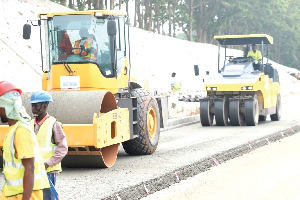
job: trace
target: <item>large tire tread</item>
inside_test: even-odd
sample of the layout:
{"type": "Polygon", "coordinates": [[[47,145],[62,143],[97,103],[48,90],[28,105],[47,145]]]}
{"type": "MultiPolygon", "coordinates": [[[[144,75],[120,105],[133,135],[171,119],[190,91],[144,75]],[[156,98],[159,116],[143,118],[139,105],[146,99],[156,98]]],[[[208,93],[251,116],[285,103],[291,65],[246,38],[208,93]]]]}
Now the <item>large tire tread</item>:
{"type": "Polygon", "coordinates": [[[230,122],[232,126],[242,126],[243,124],[243,116],[241,115],[240,108],[240,100],[238,99],[234,99],[236,100],[231,100],[229,103],[229,116],[230,122]]]}
{"type": "Polygon", "coordinates": [[[254,126],[258,125],[259,117],[259,108],[258,104],[257,95],[255,95],[254,94],[253,99],[246,99],[245,102],[245,119],[247,126],[254,126]]]}
{"type": "Polygon", "coordinates": [[[210,101],[211,100],[207,99],[200,102],[200,119],[202,126],[212,126],[214,118],[214,114],[212,113],[211,112],[211,108],[210,110],[211,104],[210,106],[210,101]]]}
{"type": "Polygon", "coordinates": [[[221,99],[215,100],[215,115],[216,125],[219,126],[227,126],[229,122],[228,123],[229,109],[229,102],[228,97],[225,96],[221,99]]]}
{"type": "Polygon", "coordinates": [[[149,91],[142,89],[135,89],[130,93],[137,98],[138,126],[138,137],[135,138],[124,142],[122,144],[124,149],[127,154],[132,155],[149,155],[153,153],[156,149],[158,144],[160,133],[160,115],[158,105],[155,98],[151,95],[149,91]],[[150,137],[148,131],[147,123],[148,109],[151,107],[153,107],[156,113],[156,128],[157,128],[155,136],[152,140],[150,137]]]}

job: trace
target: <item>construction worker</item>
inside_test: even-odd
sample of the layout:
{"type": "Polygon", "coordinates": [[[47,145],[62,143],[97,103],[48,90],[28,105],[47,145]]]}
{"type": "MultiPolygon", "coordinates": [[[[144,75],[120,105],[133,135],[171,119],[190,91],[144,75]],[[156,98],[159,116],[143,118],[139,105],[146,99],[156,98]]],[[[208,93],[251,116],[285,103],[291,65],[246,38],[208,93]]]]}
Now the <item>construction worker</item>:
{"type": "Polygon", "coordinates": [[[252,44],[252,50],[248,52],[247,57],[249,57],[253,59],[255,63],[256,64],[262,60],[262,55],[260,51],[256,49],[256,44],[252,44]]]}
{"type": "Polygon", "coordinates": [[[89,34],[88,30],[86,27],[82,27],[79,32],[79,34],[81,38],[80,40],[75,41],[73,54],[80,55],[86,60],[97,60],[96,54],[97,50],[97,45],[95,40],[93,39],[95,38],[91,38],[91,34],[89,34]]]}
{"type": "MultiPolygon", "coordinates": [[[[52,96],[47,92],[42,90],[33,93],[31,97],[30,102],[32,107],[32,111],[34,118],[31,123],[34,129],[42,155],[49,180],[55,187],[56,179],[56,175],[62,171],[61,165],[61,161],[65,156],[67,154],[68,150],[65,133],[63,132],[62,125],[57,119],[51,116],[47,112],[49,102],[53,102],[52,96]]],[[[56,198],[49,188],[43,190],[44,200],[52,200],[56,198]]]]}
{"type": "Polygon", "coordinates": [[[171,103],[171,108],[176,108],[176,103],[178,100],[178,93],[181,89],[181,85],[182,86],[180,81],[176,78],[176,74],[174,71],[171,75],[171,99],[170,97],[171,103]]]}
{"type": "Polygon", "coordinates": [[[38,200],[43,198],[43,189],[50,187],[45,170],[44,165],[35,135],[32,128],[30,126],[30,118],[22,104],[21,95],[23,91],[11,83],[6,81],[0,81],[0,115],[2,123],[8,123],[9,127],[8,131],[5,136],[3,146],[3,171],[5,178],[5,182],[0,199],[3,200],[38,200]]]}

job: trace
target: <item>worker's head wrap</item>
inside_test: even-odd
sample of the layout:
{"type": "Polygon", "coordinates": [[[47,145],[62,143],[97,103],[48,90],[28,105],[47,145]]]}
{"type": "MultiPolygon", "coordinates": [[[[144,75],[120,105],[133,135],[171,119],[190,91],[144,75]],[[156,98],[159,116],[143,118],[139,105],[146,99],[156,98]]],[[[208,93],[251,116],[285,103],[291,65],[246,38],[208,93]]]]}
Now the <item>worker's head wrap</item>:
{"type": "Polygon", "coordinates": [[[5,110],[7,118],[21,121],[24,123],[30,124],[29,123],[31,119],[29,115],[27,113],[25,107],[22,106],[22,102],[20,94],[18,91],[9,91],[0,96],[0,107],[6,108],[5,109],[5,110]]]}

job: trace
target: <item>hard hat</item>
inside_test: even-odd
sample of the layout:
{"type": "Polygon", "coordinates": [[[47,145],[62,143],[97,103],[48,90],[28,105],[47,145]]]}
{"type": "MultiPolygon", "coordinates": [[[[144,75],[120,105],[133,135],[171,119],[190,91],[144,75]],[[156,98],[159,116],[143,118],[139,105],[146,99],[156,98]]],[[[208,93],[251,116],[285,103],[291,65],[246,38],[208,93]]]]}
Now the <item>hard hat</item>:
{"type": "Polygon", "coordinates": [[[42,91],[38,91],[33,93],[29,102],[30,103],[34,103],[49,102],[53,102],[53,98],[52,97],[47,91],[41,90],[42,91]]]}
{"type": "Polygon", "coordinates": [[[5,93],[9,91],[13,91],[14,90],[19,92],[21,96],[22,92],[22,90],[11,83],[7,81],[1,81],[0,84],[0,96],[1,96],[5,93]]]}

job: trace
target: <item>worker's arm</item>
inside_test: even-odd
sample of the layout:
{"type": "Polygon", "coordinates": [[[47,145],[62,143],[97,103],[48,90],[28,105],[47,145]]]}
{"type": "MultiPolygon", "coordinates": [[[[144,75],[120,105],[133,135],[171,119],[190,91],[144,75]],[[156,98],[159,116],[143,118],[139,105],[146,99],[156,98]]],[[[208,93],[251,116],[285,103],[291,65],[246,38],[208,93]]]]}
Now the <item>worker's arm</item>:
{"type": "Polygon", "coordinates": [[[31,196],[33,190],[34,182],[34,158],[30,158],[26,159],[22,159],[22,163],[25,169],[24,173],[23,184],[24,189],[23,196],[22,200],[29,200],[31,196]]]}
{"type": "Polygon", "coordinates": [[[252,51],[249,51],[247,55],[247,57],[252,58],[253,60],[253,56],[252,51]]]}
{"type": "Polygon", "coordinates": [[[63,131],[61,123],[57,122],[56,122],[53,127],[53,134],[55,142],[57,146],[55,152],[55,154],[45,163],[45,167],[52,167],[56,165],[61,162],[62,159],[64,158],[68,151],[68,148],[65,134],[63,131]]]}

